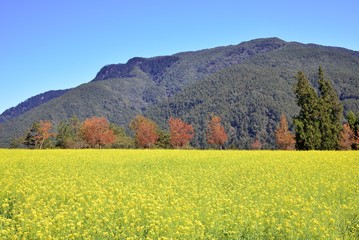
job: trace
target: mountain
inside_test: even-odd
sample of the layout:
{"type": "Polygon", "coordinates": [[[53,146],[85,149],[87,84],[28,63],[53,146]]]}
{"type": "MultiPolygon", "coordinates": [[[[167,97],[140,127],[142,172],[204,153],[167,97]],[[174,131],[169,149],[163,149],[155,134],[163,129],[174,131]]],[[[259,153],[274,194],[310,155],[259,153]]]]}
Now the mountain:
{"type": "Polygon", "coordinates": [[[210,116],[214,114],[221,116],[222,120],[229,135],[228,147],[247,148],[254,137],[258,136],[266,148],[274,148],[274,130],[278,123],[281,113],[285,113],[290,120],[298,111],[293,92],[293,87],[296,81],[294,77],[298,71],[304,71],[315,86],[318,66],[322,66],[327,76],[331,79],[346,110],[359,111],[359,52],[341,48],[291,42],[286,42],[277,38],[251,40],[236,45],[150,58],[132,58],[125,64],[112,64],[103,67],[92,81],[74,88],[59,96],[3,123],[0,127],[0,146],[8,146],[12,138],[19,136],[30,127],[32,123],[41,119],[51,120],[55,123],[75,115],[82,119],[92,116],[105,116],[111,121],[127,127],[132,118],[138,114],[146,115],[156,121],[162,128],[166,129],[169,116],[179,117],[195,126],[196,135],[191,144],[197,147],[206,147],[205,136],[205,128],[210,116]]]}
{"type": "Polygon", "coordinates": [[[53,90],[42,93],[32,97],[28,99],[14,107],[8,109],[3,112],[0,116],[0,123],[2,123],[13,118],[15,118],[20,115],[36,107],[53,99],[61,96],[70,90],[71,89],[66,89],[64,90],[53,90]]]}

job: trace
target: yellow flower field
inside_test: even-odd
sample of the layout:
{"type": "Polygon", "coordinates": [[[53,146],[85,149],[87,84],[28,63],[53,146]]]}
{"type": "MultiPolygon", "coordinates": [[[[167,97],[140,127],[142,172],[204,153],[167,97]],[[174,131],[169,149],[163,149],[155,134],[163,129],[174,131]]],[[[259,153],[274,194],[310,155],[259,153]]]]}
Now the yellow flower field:
{"type": "Polygon", "coordinates": [[[359,239],[359,152],[228,151],[168,150],[0,150],[0,239],[168,239],[359,239]]]}

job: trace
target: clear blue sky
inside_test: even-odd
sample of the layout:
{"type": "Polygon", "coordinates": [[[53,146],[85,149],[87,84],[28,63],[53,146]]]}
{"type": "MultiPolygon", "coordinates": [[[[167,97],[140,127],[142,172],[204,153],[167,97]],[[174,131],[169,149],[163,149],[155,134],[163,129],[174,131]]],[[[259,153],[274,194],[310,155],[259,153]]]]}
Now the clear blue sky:
{"type": "Polygon", "coordinates": [[[93,78],[102,66],[113,63],[124,63],[129,59],[136,56],[147,57],[172,54],[183,51],[194,50],[234,44],[257,38],[270,37],[278,37],[284,40],[343,47],[359,51],[359,0],[302,0],[298,1],[284,0],[278,1],[240,0],[183,0],[179,1],[159,0],[116,0],[63,0],[59,1],[51,0],[0,0],[0,112],[42,92],[49,90],[70,88],[89,81],[93,78]]]}

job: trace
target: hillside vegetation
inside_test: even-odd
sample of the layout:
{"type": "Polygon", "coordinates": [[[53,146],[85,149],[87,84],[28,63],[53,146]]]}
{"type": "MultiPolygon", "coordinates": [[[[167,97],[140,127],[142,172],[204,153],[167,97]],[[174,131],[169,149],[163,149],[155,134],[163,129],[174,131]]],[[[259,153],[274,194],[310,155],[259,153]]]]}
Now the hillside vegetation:
{"type": "Polygon", "coordinates": [[[358,109],[359,79],[359,59],[355,56],[348,56],[346,51],[339,49],[334,59],[331,48],[318,47],[314,45],[304,46],[300,44],[293,43],[278,50],[248,59],[241,64],[226,68],[188,87],[175,96],[160,104],[152,107],[147,113],[159,123],[165,123],[169,116],[176,116],[194,124],[197,134],[191,143],[197,147],[206,147],[205,132],[206,123],[208,122],[210,115],[220,115],[230,135],[228,146],[247,148],[257,135],[266,144],[265,148],[272,148],[275,142],[274,133],[282,113],[291,118],[298,112],[293,91],[293,87],[296,82],[295,75],[298,69],[305,69],[315,87],[318,84],[316,80],[319,65],[326,69],[326,73],[332,81],[339,96],[346,110],[358,109]]]}
{"type": "Polygon", "coordinates": [[[61,96],[70,90],[71,89],[67,89],[63,90],[54,90],[39,94],[26,100],[26,101],[22,102],[16,106],[6,110],[0,116],[0,123],[4,122],[11,119],[15,118],[20,115],[32,109],[49,101],[53,99],[61,96]]]}
{"type": "Polygon", "coordinates": [[[125,64],[114,64],[103,67],[93,81],[70,90],[64,94],[3,123],[0,127],[0,146],[8,146],[12,138],[21,136],[35,122],[41,120],[52,120],[55,124],[76,115],[82,120],[92,116],[105,116],[110,121],[127,128],[132,118],[140,114],[149,117],[165,129],[170,116],[181,118],[194,126],[195,136],[191,143],[195,147],[206,147],[204,135],[206,124],[213,114],[220,116],[229,136],[229,140],[226,147],[247,148],[254,137],[258,136],[266,148],[274,148],[274,138],[273,133],[283,112],[290,120],[299,110],[295,103],[293,90],[296,72],[301,71],[305,72],[314,85],[318,67],[322,66],[328,77],[332,82],[346,110],[359,111],[359,53],[341,48],[327,47],[312,44],[288,43],[276,38],[254,40],[237,45],[151,58],[132,58],[125,64]]]}

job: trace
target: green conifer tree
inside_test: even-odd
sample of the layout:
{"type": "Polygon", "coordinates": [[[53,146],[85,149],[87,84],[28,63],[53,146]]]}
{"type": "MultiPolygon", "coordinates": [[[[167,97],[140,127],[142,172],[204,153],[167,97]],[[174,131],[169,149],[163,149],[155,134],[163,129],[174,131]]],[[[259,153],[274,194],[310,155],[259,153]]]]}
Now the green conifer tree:
{"type": "Polygon", "coordinates": [[[339,145],[340,132],[342,128],[343,112],[343,108],[341,103],[330,81],[324,77],[324,72],[320,66],[318,72],[319,93],[320,129],[322,138],[321,143],[321,150],[331,150],[338,149],[339,145]]]}
{"type": "Polygon", "coordinates": [[[320,130],[319,107],[319,100],[317,95],[315,91],[309,82],[307,78],[303,72],[298,72],[296,78],[298,81],[295,87],[294,91],[296,95],[298,105],[301,109],[300,110],[299,115],[294,118],[294,123],[296,134],[296,148],[300,150],[313,150],[321,148],[321,134],[320,130]]]}
{"type": "Polygon", "coordinates": [[[339,148],[340,132],[342,128],[343,108],[341,103],[330,81],[324,77],[324,73],[321,67],[319,67],[318,74],[319,96],[311,85],[303,72],[298,72],[297,77],[298,82],[294,90],[297,100],[297,104],[301,109],[299,115],[294,118],[294,122],[296,133],[296,147],[300,150],[333,150],[339,148]]]}

